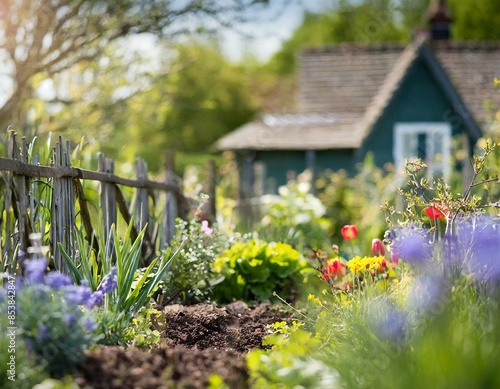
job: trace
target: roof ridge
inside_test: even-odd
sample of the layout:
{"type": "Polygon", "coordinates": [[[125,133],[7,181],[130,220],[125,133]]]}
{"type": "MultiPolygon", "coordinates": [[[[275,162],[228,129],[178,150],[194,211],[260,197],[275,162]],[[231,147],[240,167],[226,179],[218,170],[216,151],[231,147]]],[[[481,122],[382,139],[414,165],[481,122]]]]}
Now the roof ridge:
{"type": "Polygon", "coordinates": [[[379,42],[375,43],[339,43],[341,44],[313,47],[306,47],[301,50],[302,54],[334,53],[341,52],[341,53],[348,52],[352,52],[361,51],[365,52],[380,51],[400,51],[405,49],[408,45],[408,43],[398,42],[379,42]]]}
{"type": "MultiPolygon", "coordinates": [[[[385,42],[363,43],[341,43],[324,46],[310,47],[305,47],[300,52],[304,55],[313,54],[344,53],[360,51],[365,52],[372,52],[395,51],[403,50],[407,47],[416,43],[416,41],[409,43],[403,42],[385,42]]],[[[452,51],[453,50],[495,50],[500,49],[500,41],[489,40],[483,41],[478,41],[469,40],[465,41],[433,41],[431,44],[432,48],[439,51],[444,50],[452,51]]]]}

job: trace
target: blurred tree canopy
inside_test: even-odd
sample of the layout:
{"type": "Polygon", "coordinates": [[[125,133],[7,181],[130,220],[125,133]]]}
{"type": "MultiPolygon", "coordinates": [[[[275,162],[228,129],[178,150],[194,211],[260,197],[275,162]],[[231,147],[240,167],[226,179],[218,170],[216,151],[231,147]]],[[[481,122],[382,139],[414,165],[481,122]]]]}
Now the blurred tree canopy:
{"type": "Polygon", "coordinates": [[[231,63],[221,54],[221,50],[214,41],[197,37],[176,45],[159,44],[160,50],[164,52],[154,70],[148,70],[148,64],[135,59],[132,64],[111,46],[106,49],[107,55],[101,58],[100,62],[75,66],[71,71],[54,77],[54,86],[68,85],[63,94],[72,103],[66,104],[60,99],[49,102],[40,99],[36,101],[37,112],[34,124],[45,132],[63,132],[75,141],[85,134],[88,144],[112,158],[133,163],[134,156],[139,155],[146,159],[151,170],[162,169],[165,150],[171,148],[186,152],[206,153],[210,151],[210,147],[218,138],[242,124],[252,119],[257,110],[258,102],[250,88],[255,77],[242,66],[231,63]],[[138,69],[129,70],[132,65],[138,69]]]}
{"type": "Polygon", "coordinates": [[[448,0],[449,7],[452,11],[454,19],[452,31],[452,37],[457,40],[496,41],[500,40],[500,3],[496,0],[448,0]]]}
{"type": "Polygon", "coordinates": [[[172,37],[179,34],[195,32],[203,25],[199,23],[200,18],[210,19],[211,25],[230,25],[245,17],[244,11],[251,7],[268,4],[268,0],[190,0],[180,1],[158,0],[3,0],[0,3],[0,62],[3,66],[5,85],[9,85],[0,97],[0,126],[4,127],[13,123],[21,127],[26,124],[26,115],[35,89],[33,84],[36,78],[48,79],[79,64],[97,60],[111,43],[124,37],[147,32],[163,36],[172,37]]]}
{"type": "Polygon", "coordinates": [[[249,92],[248,79],[244,77],[242,68],[230,64],[214,46],[195,44],[179,46],[177,62],[181,65],[180,70],[171,76],[168,84],[170,108],[165,115],[162,128],[166,135],[165,146],[191,152],[207,151],[207,147],[223,135],[251,119],[256,112],[256,107],[249,92]]]}

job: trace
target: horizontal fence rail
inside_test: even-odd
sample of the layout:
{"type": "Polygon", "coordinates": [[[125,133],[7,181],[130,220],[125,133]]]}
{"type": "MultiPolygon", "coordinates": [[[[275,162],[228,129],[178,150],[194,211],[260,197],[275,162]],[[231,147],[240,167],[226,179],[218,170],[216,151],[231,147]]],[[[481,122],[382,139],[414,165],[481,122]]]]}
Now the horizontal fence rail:
{"type": "Polygon", "coordinates": [[[2,260],[3,270],[12,270],[28,251],[30,233],[41,233],[44,245],[48,246],[53,267],[63,272],[68,270],[60,248],[72,258],[79,254],[74,231],[80,231],[95,251],[107,250],[106,255],[112,257],[112,225],[116,228],[120,220],[127,225],[133,222],[130,235],[134,240],[144,228],[142,265],[147,265],[159,252],[167,247],[175,233],[175,218],[181,217],[185,218],[189,208],[188,201],[182,194],[179,178],[171,171],[167,171],[165,182],[149,181],[146,161],[136,158],[136,179],[123,178],[114,174],[114,161],[100,154],[98,159],[99,171],[87,170],[71,166],[71,157],[70,143],[60,137],[51,151],[50,167],[41,165],[36,156],[31,155],[25,138],[18,145],[17,134],[9,130],[7,142],[7,157],[0,157],[0,170],[3,174],[3,207],[0,217],[2,260]],[[98,193],[91,202],[86,194],[89,190],[98,193]],[[103,233],[105,243],[99,247],[99,240],[95,236],[103,233]],[[87,181],[97,183],[97,187],[85,187],[87,181]],[[126,196],[120,187],[129,188],[126,196]]]}

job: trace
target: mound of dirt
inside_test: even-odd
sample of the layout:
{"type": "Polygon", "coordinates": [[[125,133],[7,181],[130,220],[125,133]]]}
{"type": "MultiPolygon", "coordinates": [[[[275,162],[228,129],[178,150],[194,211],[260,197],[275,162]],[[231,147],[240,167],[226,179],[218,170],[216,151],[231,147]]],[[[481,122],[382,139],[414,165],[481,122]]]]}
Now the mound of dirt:
{"type": "Polygon", "coordinates": [[[230,388],[248,388],[248,374],[244,358],[247,352],[256,348],[262,348],[262,339],[268,332],[266,326],[274,322],[290,319],[290,314],[276,308],[269,304],[260,304],[250,309],[244,302],[236,302],[220,308],[205,304],[199,304],[191,306],[173,305],[165,307],[166,329],[162,336],[162,347],[146,352],[133,347],[126,349],[117,346],[109,347],[101,347],[89,353],[83,363],[79,367],[74,381],[82,388],[109,389],[119,388],[128,389],[178,388],[189,389],[206,388],[212,375],[218,374],[230,388]]]}

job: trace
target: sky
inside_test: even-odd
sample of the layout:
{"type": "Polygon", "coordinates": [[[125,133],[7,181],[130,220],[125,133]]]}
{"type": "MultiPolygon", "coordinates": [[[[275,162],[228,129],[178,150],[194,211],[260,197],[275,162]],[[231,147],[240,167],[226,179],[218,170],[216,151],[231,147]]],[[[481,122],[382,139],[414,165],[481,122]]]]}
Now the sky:
{"type": "Polygon", "coordinates": [[[230,60],[239,61],[244,56],[247,51],[255,55],[256,58],[261,61],[266,61],[280,48],[283,41],[291,37],[295,29],[299,27],[302,22],[304,11],[320,12],[326,8],[328,0],[297,0],[285,1],[272,2],[270,7],[264,12],[257,16],[257,20],[239,28],[244,34],[248,34],[248,38],[234,30],[225,30],[222,34],[222,48],[225,54],[230,60]],[[288,2],[288,6],[283,4],[288,2]]]}
{"type": "MultiPolygon", "coordinates": [[[[236,62],[240,61],[247,53],[252,55],[261,62],[265,62],[280,48],[283,41],[289,38],[302,22],[304,11],[320,12],[333,2],[330,0],[271,0],[270,6],[251,15],[251,21],[243,25],[236,25],[232,28],[221,28],[221,47],[225,56],[230,60],[236,62]]],[[[144,57],[153,54],[156,49],[156,39],[146,34],[130,39],[128,48],[141,52],[144,57]]]]}

